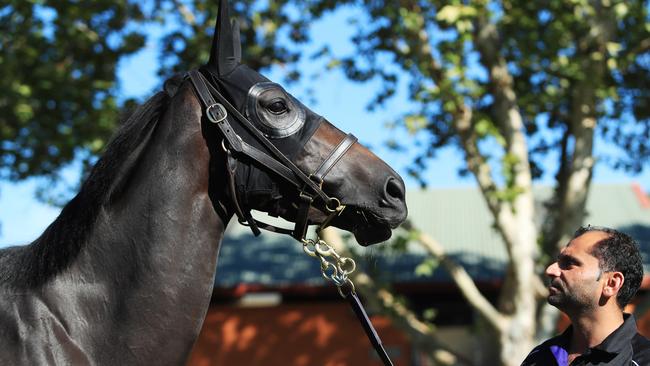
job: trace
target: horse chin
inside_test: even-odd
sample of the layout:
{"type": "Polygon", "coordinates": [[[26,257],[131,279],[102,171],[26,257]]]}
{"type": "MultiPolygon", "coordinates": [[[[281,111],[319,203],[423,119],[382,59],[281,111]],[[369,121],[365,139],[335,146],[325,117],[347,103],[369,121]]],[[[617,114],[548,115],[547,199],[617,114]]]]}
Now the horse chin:
{"type": "Polygon", "coordinates": [[[382,221],[369,211],[349,207],[343,211],[342,215],[333,220],[332,225],[339,228],[350,232],[354,235],[357,242],[363,246],[367,246],[383,242],[391,238],[393,227],[388,223],[382,221]]]}
{"type": "MultiPolygon", "coordinates": [[[[347,231],[353,234],[357,242],[363,246],[367,246],[383,242],[389,239],[392,235],[392,230],[396,225],[392,226],[388,223],[384,223],[370,212],[350,207],[342,212],[342,214],[331,222],[331,226],[347,231]]],[[[295,208],[283,207],[279,209],[277,209],[273,212],[274,216],[279,216],[291,222],[295,222],[297,214],[295,208]]],[[[325,213],[311,206],[309,213],[309,222],[313,225],[319,225],[323,223],[327,217],[325,213]]]]}
{"type": "Polygon", "coordinates": [[[378,243],[383,242],[389,239],[392,234],[392,230],[387,226],[378,226],[370,227],[371,226],[359,229],[353,231],[354,236],[358,243],[363,246],[367,246],[378,243]]]}

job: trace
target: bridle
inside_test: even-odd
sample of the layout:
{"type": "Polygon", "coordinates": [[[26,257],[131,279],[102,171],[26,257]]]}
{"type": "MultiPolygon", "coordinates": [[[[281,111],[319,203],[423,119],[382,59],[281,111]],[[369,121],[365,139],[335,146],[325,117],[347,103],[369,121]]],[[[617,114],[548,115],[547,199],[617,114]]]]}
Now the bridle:
{"type": "Polygon", "coordinates": [[[319,228],[324,228],[337,216],[342,212],[345,206],[338,198],[330,196],[321,188],[325,177],[335,165],[358,140],[354,135],[348,134],[325,159],[313,173],[307,174],[300,169],[286,156],[222,95],[198,70],[189,71],[189,77],[199,97],[206,108],[205,115],[210,122],[217,126],[223,137],[222,146],[228,157],[226,162],[232,199],[236,214],[240,223],[250,227],[255,237],[260,234],[260,228],[266,230],[290,235],[300,241],[306,239],[309,209],[315,207],[325,213],[327,217],[319,228]],[[238,195],[235,188],[235,177],[234,173],[236,160],[240,156],[245,156],[281,177],[299,190],[299,205],[294,229],[290,230],[264,223],[252,217],[251,211],[239,203],[238,195]],[[246,129],[272,156],[243,140],[233,129],[229,120],[229,115],[233,117],[238,124],[246,129]],[[318,198],[321,202],[322,209],[314,205],[318,198]]]}
{"type": "Polygon", "coordinates": [[[322,240],[307,239],[308,215],[311,207],[315,207],[327,215],[317,230],[321,230],[328,226],[330,222],[344,210],[345,206],[338,198],[329,196],[322,188],[325,177],[357,141],[356,137],[348,133],[311,174],[307,174],[298,167],[274,145],[211,84],[199,70],[192,70],[187,74],[205,108],[205,117],[219,129],[223,138],[221,145],[227,155],[226,167],[234,209],[240,223],[250,227],[255,236],[260,235],[260,229],[291,235],[303,244],[303,249],[307,254],[320,260],[322,273],[325,278],[334,282],[343,298],[348,300],[378,355],[385,365],[393,365],[356,293],[354,286],[348,275],[354,271],[356,265],[351,258],[342,257],[330,246],[322,240]],[[249,158],[275,173],[294,186],[299,190],[299,205],[294,229],[290,230],[264,223],[252,217],[251,210],[240,205],[235,185],[235,172],[237,160],[241,156],[249,158]],[[229,116],[255,138],[272,156],[243,140],[232,127],[229,116]],[[321,202],[323,209],[313,206],[318,198],[321,202]]]}

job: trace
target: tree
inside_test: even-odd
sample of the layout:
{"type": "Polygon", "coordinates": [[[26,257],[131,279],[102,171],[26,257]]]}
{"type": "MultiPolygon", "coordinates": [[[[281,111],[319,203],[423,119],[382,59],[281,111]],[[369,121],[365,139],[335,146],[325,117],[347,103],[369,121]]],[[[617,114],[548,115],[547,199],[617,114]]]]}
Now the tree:
{"type": "Polygon", "coordinates": [[[54,177],[58,169],[78,155],[96,154],[115,128],[118,118],[118,105],[116,95],[116,67],[119,59],[141,48],[144,44],[145,36],[136,30],[126,28],[127,20],[139,21],[145,18],[140,6],[123,1],[97,1],[79,7],[65,1],[11,1],[0,6],[0,105],[0,179],[21,180],[33,175],[48,175],[54,177]]]}
{"type": "MultiPolygon", "coordinates": [[[[216,14],[216,1],[198,0],[183,2],[176,0],[151,0],[146,2],[131,0],[108,1],[103,0],[81,5],[76,1],[31,0],[27,1],[8,1],[0,5],[0,150],[0,179],[14,181],[35,177],[47,177],[41,198],[51,200],[51,185],[60,181],[61,169],[76,159],[88,167],[104,147],[120,120],[120,110],[128,111],[134,104],[134,100],[121,100],[116,71],[120,61],[145,47],[147,36],[142,27],[156,24],[165,29],[159,74],[165,78],[176,72],[199,66],[207,60],[216,14]]],[[[277,41],[278,32],[289,23],[277,3],[261,4],[257,1],[243,1],[236,4],[235,10],[242,22],[243,51],[251,67],[262,69],[272,64],[292,62],[297,57],[277,41]]],[[[287,78],[294,79],[298,76],[290,73],[287,78]]]]}
{"type": "MultiPolygon", "coordinates": [[[[352,38],[357,47],[353,55],[328,55],[351,79],[363,82],[373,79],[383,80],[384,87],[371,104],[381,103],[394,95],[399,82],[408,82],[410,99],[417,107],[403,116],[395,125],[429,138],[429,143],[421,147],[410,173],[419,178],[439,146],[456,146],[465,157],[466,171],[473,174],[494,219],[494,224],[507,248],[509,263],[498,304],[489,303],[462,269],[445,256],[443,247],[431,239],[416,233],[419,242],[448,269],[464,296],[482,318],[493,344],[485,348],[497,351],[474,363],[485,364],[518,365],[539,337],[544,294],[539,277],[535,275],[582,222],[594,165],[600,159],[621,168],[638,171],[647,163],[650,122],[648,115],[649,95],[642,85],[648,85],[650,40],[647,2],[571,1],[530,2],[524,1],[485,2],[388,1],[342,1],[316,0],[310,2],[308,13],[316,17],[344,5],[354,9],[357,34],[352,38]],[[533,181],[545,175],[554,174],[555,190],[543,214],[535,208],[532,193],[533,181]],[[597,134],[621,148],[616,156],[594,156],[593,144],[597,134]],[[556,158],[557,170],[551,171],[540,161],[549,157],[556,158]],[[535,224],[536,216],[544,214],[544,225],[539,229],[535,224]]],[[[430,337],[429,333],[415,324],[404,324],[415,335],[430,337]]],[[[378,291],[368,291],[366,295],[391,308],[387,298],[377,298],[378,291]]]]}

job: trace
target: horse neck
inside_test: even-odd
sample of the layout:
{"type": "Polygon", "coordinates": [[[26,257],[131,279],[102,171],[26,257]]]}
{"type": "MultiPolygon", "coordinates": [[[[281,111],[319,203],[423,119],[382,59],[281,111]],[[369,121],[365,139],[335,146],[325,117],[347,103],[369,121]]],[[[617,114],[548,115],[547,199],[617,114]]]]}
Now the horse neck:
{"type": "MultiPolygon", "coordinates": [[[[171,101],[167,111],[159,123],[145,152],[121,194],[101,211],[86,248],[72,270],[83,285],[100,285],[102,292],[93,300],[101,302],[87,307],[95,310],[105,308],[105,321],[124,343],[130,347],[142,345],[142,350],[135,357],[145,359],[152,356],[168,360],[186,356],[199,331],[210,301],[214,280],[218,251],[228,217],[220,217],[216,212],[208,191],[210,154],[200,126],[200,105],[186,84],[171,101]]],[[[97,327],[99,332],[106,332],[105,328],[97,327]]]]}

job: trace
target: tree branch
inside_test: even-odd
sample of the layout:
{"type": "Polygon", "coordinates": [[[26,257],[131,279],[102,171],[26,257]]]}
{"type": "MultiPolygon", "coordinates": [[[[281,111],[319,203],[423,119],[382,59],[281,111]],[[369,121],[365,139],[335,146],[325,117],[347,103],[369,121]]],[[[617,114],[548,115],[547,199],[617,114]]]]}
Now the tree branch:
{"type": "MultiPolygon", "coordinates": [[[[389,314],[395,325],[406,332],[414,343],[423,349],[434,350],[431,355],[440,365],[455,365],[459,364],[473,365],[473,363],[463,355],[456,352],[439,340],[433,326],[420,320],[413,312],[400,302],[386,289],[379,288],[372,278],[358,268],[351,275],[351,279],[355,285],[356,289],[373,309],[381,309],[382,313],[389,314]]],[[[347,249],[339,233],[334,228],[325,228],[320,234],[323,240],[333,247],[342,257],[353,257],[352,253],[347,249]]]]}
{"type": "Polygon", "coordinates": [[[192,26],[196,26],[196,19],[194,15],[188,7],[188,6],[178,0],[172,0],[173,4],[177,7],[176,8],[180,13],[184,21],[188,24],[192,26]]]}
{"type": "Polygon", "coordinates": [[[506,214],[501,213],[496,219],[496,224],[499,228],[505,243],[510,258],[509,262],[512,267],[512,274],[504,283],[503,293],[512,294],[500,302],[500,307],[507,310],[516,317],[520,327],[529,331],[535,330],[535,310],[536,306],[535,295],[531,288],[535,283],[535,259],[537,255],[537,243],[538,231],[534,221],[535,215],[535,202],[532,190],[532,177],[524,121],[518,105],[513,78],[507,66],[507,62],[500,52],[501,44],[496,25],[490,22],[488,9],[480,9],[475,22],[474,42],[481,56],[480,61],[488,71],[488,87],[494,100],[491,110],[496,125],[505,140],[506,159],[511,162],[508,168],[511,178],[506,181],[507,188],[514,191],[516,195],[512,201],[511,211],[506,214]]]}
{"type": "Polygon", "coordinates": [[[556,183],[553,194],[545,203],[546,215],[546,219],[542,227],[542,238],[543,240],[542,247],[546,255],[550,258],[554,257],[561,242],[563,237],[568,235],[564,222],[564,211],[562,203],[565,201],[571,164],[571,157],[569,153],[569,140],[571,136],[570,129],[567,127],[563,134],[560,144],[560,155],[559,159],[560,165],[555,177],[556,183]]]}
{"type": "Polygon", "coordinates": [[[607,43],[613,39],[616,27],[612,20],[616,18],[612,13],[614,9],[596,4],[594,15],[589,17],[587,21],[590,25],[592,30],[577,41],[576,58],[580,64],[581,75],[572,82],[571,89],[570,111],[567,124],[567,139],[572,138],[573,146],[571,153],[566,153],[565,171],[561,172],[563,176],[558,177],[558,188],[553,199],[553,211],[548,214],[554,215],[550,229],[556,232],[548,235],[552,240],[546,247],[550,250],[558,250],[570,240],[572,234],[576,228],[582,225],[586,214],[585,209],[595,162],[593,155],[594,134],[597,124],[597,107],[599,100],[597,93],[597,86],[602,84],[607,72],[606,61],[602,58],[595,55],[607,55],[607,43]]]}
{"type": "Polygon", "coordinates": [[[430,254],[439,260],[441,264],[450,275],[464,297],[477,312],[494,328],[500,330],[504,330],[504,324],[507,323],[507,318],[502,314],[483,296],[466,270],[452,259],[446,255],[444,248],[434,239],[423,233],[419,233],[417,237],[418,243],[422,245],[430,254]]]}
{"type": "MultiPolygon", "coordinates": [[[[513,208],[519,217],[524,217],[532,222],[526,230],[533,230],[526,233],[530,237],[537,237],[537,232],[532,223],[534,212],[534,199],[532,193],[532,178],[523,118],[518,106],[516,93],[514,89],[514,81],[508,69],[506,59],[499,53],[500,45],[499,36],[495,25],[486,20],[486,15],[480,15],[475,23],[476,28],[474,41],[481,56],[481,62],[489,72],[488,87],[494,98],[492,110],[495,122],[506,143],[506,153],[517,160],[512,166],[512,187],[522,191],[514,201],[513,208]]],[[[515,231],[520,231],[522,227],[502,227],[505,235],[509,237],[505,240],[507,245],[512,245],[515,231]]]]}
{"type": "MultiPolygon", "coordinates": [[[[453,125],[460,137],[465,155],[465,160],[469,170],[473,173],[482,192],[487,204],[495,219],[501,216],[508,216],[510,211],[497,196],[498,189],[491,175],[491,168],[479,150],[476,134],[473,129],[472,119],[473,113],[470,107],[466,105],[462,97],[450,90],[441,94],[443,102],[451,102],[455,107],[453,114],[453,125]]],[[[414,47],[415,59],[429,60],[429,63],[422,63],[426,69],[421,71],[426,75],[430,75],[433,81],[442,89],[452,89],[444,86],[452,85],[441,66],[435,58],[432,52],[430,38],[428,32],[423,28],[417,34],[418,43],[419,47],[414,47]]],[[[507,241],[508,237],[503,239],[507,241]]]]}

